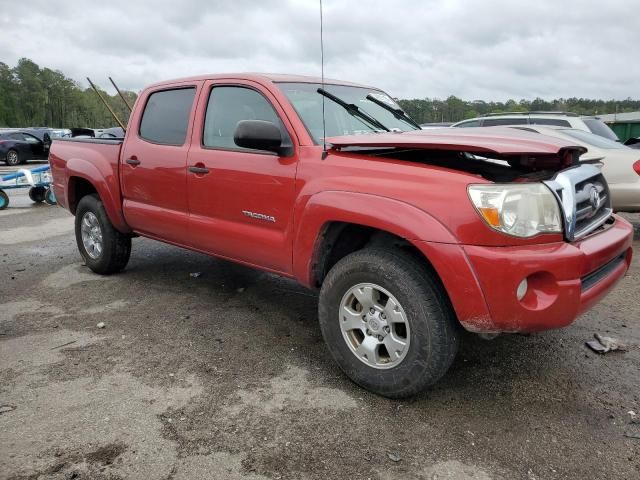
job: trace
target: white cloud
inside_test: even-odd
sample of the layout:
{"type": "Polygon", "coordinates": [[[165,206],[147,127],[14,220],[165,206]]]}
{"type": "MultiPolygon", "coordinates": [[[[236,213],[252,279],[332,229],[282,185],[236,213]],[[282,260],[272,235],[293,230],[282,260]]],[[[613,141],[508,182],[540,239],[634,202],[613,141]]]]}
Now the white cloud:
{"type": "MultiPolygon", "coordinates": [[[[325,73],[330,77],[376,85],[399,97],[443,97],[454,95],[468,99],[503,100],[509,98],[559,97],[622,98],[639,96],[640,65],[633,52],[640,40],[637,16],[627,0],[592,1],[584,0],[521,2],[510,0],[421,0],[383,1],[325,0],[325,73]]],[[[317,0],[154,1],[58,2],[47,0],[24,0],[17,9],[14,0],[0,0],[0,60],[13,66],[20,57],[28,57],[41,65],[56,69],[81,82],[88,75],[104,87],[108,87],[107,76],[113,76],[122,87],[137,90],[154,81],[208,72],[259,71],[318,75],[320,71],[319,13],[317,0]]]]}

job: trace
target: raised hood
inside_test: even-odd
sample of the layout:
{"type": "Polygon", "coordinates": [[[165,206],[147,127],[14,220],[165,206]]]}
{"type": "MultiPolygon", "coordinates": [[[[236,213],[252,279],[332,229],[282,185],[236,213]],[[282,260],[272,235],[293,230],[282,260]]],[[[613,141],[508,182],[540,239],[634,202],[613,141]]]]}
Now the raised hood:
{"type": "Polygon", "coordinates": [[[392,132],[384,133],[328,137],[327,141],[335,151],[348,147],[390,147],[431,150],[443,150],[485,154],[489,153],[501,156],[530,155],[556,155],[563,156],[570,151],[579,154],[585,153],[587,149],[582,146],[561,139],[516,129],[500,127],[490,127],[486,128],[447,128],[396,133],[392,132]]]}

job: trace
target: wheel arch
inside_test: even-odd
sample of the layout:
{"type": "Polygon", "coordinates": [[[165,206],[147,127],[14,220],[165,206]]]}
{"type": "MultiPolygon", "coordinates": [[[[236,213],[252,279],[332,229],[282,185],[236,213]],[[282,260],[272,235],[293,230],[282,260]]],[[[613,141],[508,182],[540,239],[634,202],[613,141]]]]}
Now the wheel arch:
{"type": "Polygon", "coordinates": [[[409,204],[393,199],[367,194],[329,191],[316,194],[310,198],[299,217],[295,241],[293,267],[296,278],[304,284],[313,288],[318,287],[331,266],[344,256],[373,243],[382,243],[410,251],[419,256],[433,270],[433,265],[418,247],[417,240],[428,240],[445,243],[458,243],[450,231],[429,214],[409,204]]]}
{"type": "Polygon", "coordinates": [[[66,188],[67,204],[69,210],[74,216],[78,204],[82,197],[91,194],[97,194],[103,204],[108,217],[115,228],[123,233],[130,233],[131,231],[126,222],[123,216],[119,190],[115,192],[112,191],[114,187],[113,181],[108,184],[98,169],[87,161],[77,160],[70,160],[67,164],[68,179],[66,188]]]}

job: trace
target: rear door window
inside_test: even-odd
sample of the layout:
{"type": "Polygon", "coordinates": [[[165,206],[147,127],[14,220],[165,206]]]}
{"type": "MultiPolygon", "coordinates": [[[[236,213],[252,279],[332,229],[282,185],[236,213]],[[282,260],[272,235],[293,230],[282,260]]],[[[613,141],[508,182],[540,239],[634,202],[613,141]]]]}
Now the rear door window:
{"type": "Polygon", "coordinates": [[[179,146],[185,143],[187,129],[196,89],[192,87],[153,92],[147,101],[140,125],[139,133],[142,138],[154,143],[179,146]]]}
{"type": "Polygon", "coordinates": [[[458,128],[477,127],[481,126],[480,125],[480,120],[470,120],[472,121],[463,122],[455,126],[458,128]]]}
{"type": "Polygon", "coordinates": [[[530,118],[530,124],[543,125],[557,126],[566,127],[571,127],[571,124],[566,120],[561,119],[539,118],[530,118]]]}
{"type": "Polygon", "coordinates": [[[601,120],[594,118],[583,118],[583,121],[590,131],[595,134],[600,136],[617,142],[619,139],[613,130],[601,120]]]}
{"type": "Polygon", "coordinates": [[[483,127],[493,126],[514,125],[523,125],[528,124],[527,118],[488,118],[483,121],[483,127]]]}

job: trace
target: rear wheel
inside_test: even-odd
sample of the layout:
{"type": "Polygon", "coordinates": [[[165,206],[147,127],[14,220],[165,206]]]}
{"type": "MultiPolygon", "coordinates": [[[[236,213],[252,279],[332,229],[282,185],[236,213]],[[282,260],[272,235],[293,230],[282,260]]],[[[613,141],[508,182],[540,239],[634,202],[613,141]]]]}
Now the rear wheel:
{"type": "Polygon", "coordinates": [[[9,204],[9,198],[5,191],[1,190],[0,191],[0,210],[3,210],[7,208],[9,204]]]}
{"type": "Polygon", "coordinates": [[[6,161],[7,165],[14,166],[16,166],[20,164],[20,157],[17,151],[13,149],[12,149],[7,152],[6,157],[6,161]]]}
{"type": "Polygon", "coordinates": [[[45,196],[46,188],[41,186],[37,186],[35,187],[31,187],[29,190],[28,195],[29,193],[29,198],[34,202],[39,203],[43,202],[45,200],[45,196]]]}
{"type": "Polygon", "coordinates": [[[131,237],[120,232],[113,227],[99,198],[95,193],[82,198],[77,206],[75,221],[75,231],[78,248],[88,267],[95,272],[101,274],[109,274],[116,273],[124,269],[128,262],[131,250],[131,237]]]}
{"type": "Polygon", "coordinates": [[[399,398],[414,395],[441,378],[454,360],[459,343],[460,329],[445,292],[434,274],[412,256],[400,250],[385,250],[376,248],[360,250],[341,259],[329,272],[321,288],[319,303],[319,316],[322,332],[331,354],[343,371],[356,383],[378,394],[393,398],[399,398]]]}

